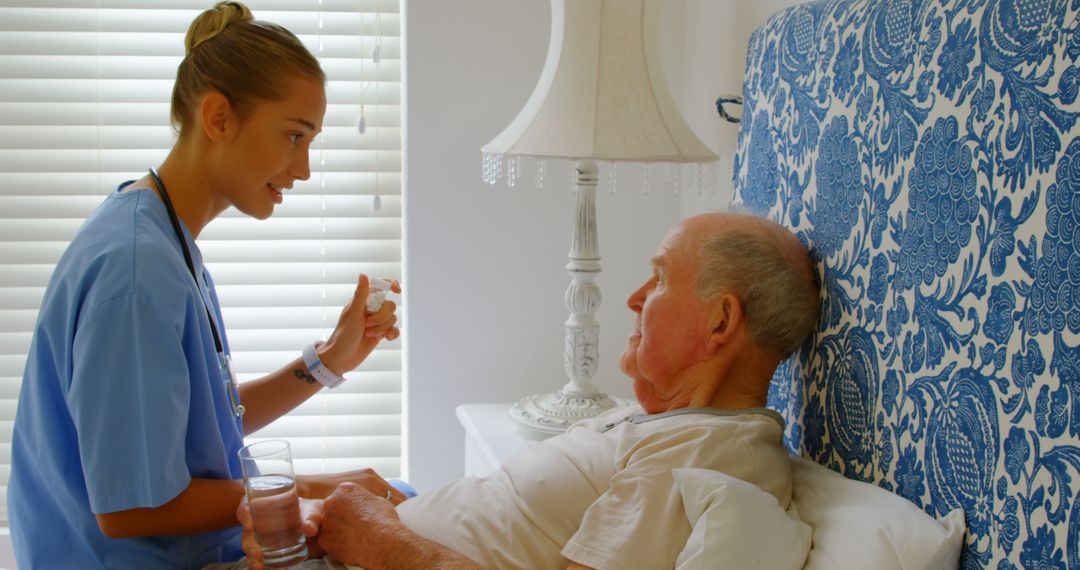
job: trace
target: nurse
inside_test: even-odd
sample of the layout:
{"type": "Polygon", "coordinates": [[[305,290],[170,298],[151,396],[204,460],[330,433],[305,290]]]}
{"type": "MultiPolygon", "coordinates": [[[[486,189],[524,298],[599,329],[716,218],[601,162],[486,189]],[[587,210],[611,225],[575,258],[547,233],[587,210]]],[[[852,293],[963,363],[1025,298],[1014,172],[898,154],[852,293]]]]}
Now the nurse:
{"type": "MultiPolygon", "coordinates": [[[[369,283],[363,275],[329,339],[297,351],[300,356],[273,374],[236,387],[229,382],[229,346],[214,285],[195,241],[207,224],[229,207],[261,220],[270,216],[296,181],[309,178],[308,147],[320,130],[326,108],[325,76],[318,63],[293,34],[277,25],[256,21],[240,2],[221,2],[195,19],[185,37],[186,55],[178,68],[172,99],[172,121],[179,138],[159,169],[117,188],[85,221],[59,262],[46,290],[27,361],[14,428],[8,505],[16,557],[20,568],[192,568],[242,557],[235,510],[243,491],[237,453],[245,434],[260,429],[360,364],[381,340],[397,338],[395,306],[388,301],[374,314],[364,312],[369,283]]],[[[390,487],[371,472],[297,478],[301,496],[322,497],[348,479],[384,496],[390,487]]]]}

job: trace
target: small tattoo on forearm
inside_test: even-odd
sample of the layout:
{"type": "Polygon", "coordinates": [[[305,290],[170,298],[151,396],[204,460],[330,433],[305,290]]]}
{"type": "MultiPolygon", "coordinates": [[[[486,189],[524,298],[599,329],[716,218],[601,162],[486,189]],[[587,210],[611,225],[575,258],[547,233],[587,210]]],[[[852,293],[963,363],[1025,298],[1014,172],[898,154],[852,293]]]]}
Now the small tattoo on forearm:
{"type": "Polygon", "coordinates": [[[301,368],[296,368],[293,373],[296,378],[304,381],[309,384],[312,384],[316,382],[316,378],[308,372],[301,368]]]}

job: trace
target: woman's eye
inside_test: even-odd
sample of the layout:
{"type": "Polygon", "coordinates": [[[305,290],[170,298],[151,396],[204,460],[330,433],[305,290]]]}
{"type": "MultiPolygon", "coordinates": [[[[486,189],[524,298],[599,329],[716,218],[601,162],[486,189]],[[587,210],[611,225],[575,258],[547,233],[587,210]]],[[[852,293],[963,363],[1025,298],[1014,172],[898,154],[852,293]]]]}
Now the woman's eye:
{"type": "Polygon", "coordinates": [[[303,133],[291,133],[288,135],[290,140],[294,145],[300,143],[303,137],[303,133]]]}

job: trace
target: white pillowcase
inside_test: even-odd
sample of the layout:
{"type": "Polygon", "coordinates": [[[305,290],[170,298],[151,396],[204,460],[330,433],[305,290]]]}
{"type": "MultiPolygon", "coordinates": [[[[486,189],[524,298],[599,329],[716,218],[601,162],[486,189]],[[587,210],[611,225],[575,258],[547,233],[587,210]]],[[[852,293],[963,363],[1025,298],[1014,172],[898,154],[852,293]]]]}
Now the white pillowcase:
{"type": "Polygon", "coordinates": [[[792,457],[794,484],[793,501],[798,504],[802,520],[813,528],[813,545],[805,566],[809,570],[817,569],[840,570],[851,569],[912,570],[957,568],[965,527],[963,509],[954,510],[940,520],[933,518],[904,498],[874,485],[849,479],[827,468],[805,459],[792,457]]]}
{"type": "Polygon", "coordinates": [[[673,469],[673,474],[681,493],[685,510],[693,530],[676,562],[676,570],[698,570],[722,568],[783,570],[802,568],[811,544],[811,528],[799,520],[798,511],[792,507],[786,513],[774,497],[753,485],[712,469],[673,469]]]}
{"type": "Polygon", "coordinates": [[[697,570],[717,568],[805,568],[809,570],[863,570],[869,568],[884,570],[924,570],[953,569],[957,568],[965,530],[963,509],[956,509],[941,519],[933,518],[904,498],[874,485],[849,479],[827,468],[805,459],[792,457],[793,483],[793,500],[787,511],[781,509],[775,498],[753,485],[712,470],[698,469],[674,469],[673,474],[681,492],[685,509],[693,530],[677,561],[676,570],[697,570]]]}

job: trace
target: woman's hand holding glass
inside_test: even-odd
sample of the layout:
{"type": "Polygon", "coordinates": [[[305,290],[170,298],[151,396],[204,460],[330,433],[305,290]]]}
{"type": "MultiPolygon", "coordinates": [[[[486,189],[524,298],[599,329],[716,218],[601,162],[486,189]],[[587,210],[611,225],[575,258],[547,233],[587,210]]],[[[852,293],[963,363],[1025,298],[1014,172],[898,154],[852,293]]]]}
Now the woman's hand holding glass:
{"type": "MultiPolygon", "coordinates": [[[[319,547],[317,537],[323,511],[323,500],[300,498],[301,520],[301,530],[307,539],[307,546],[308,558],[318,558],[324,556],[325,552],[319,547]]],[[[253,517],[246,500],[241,500],[236,515],[243,528],[242,541],[241,545],[246,557],[246,569],[251,570],[265,570],[262,549],[255,538],[253,517]]]]}
{"type": "MultiPolygon", "coordinates": [[[[391,505],[397,505],[407,498],[370,468],[347,472],[321,475],[301,475],[296,477],[297,490],[300,496],[301,530],[307,539],[308,558],[320,558],[326,554],[318,544],[318,534],[322,520],[324,499],[331,494],[343,483],[357,484],[378,497],[388,497],[391,505]]],[[[241,500],[236,515],[243,528],[242,547],[247,559],[246,563],[249,570],[264,570],[263,553],[255,538],[253,520],[246,500],[241,500]]]]}

